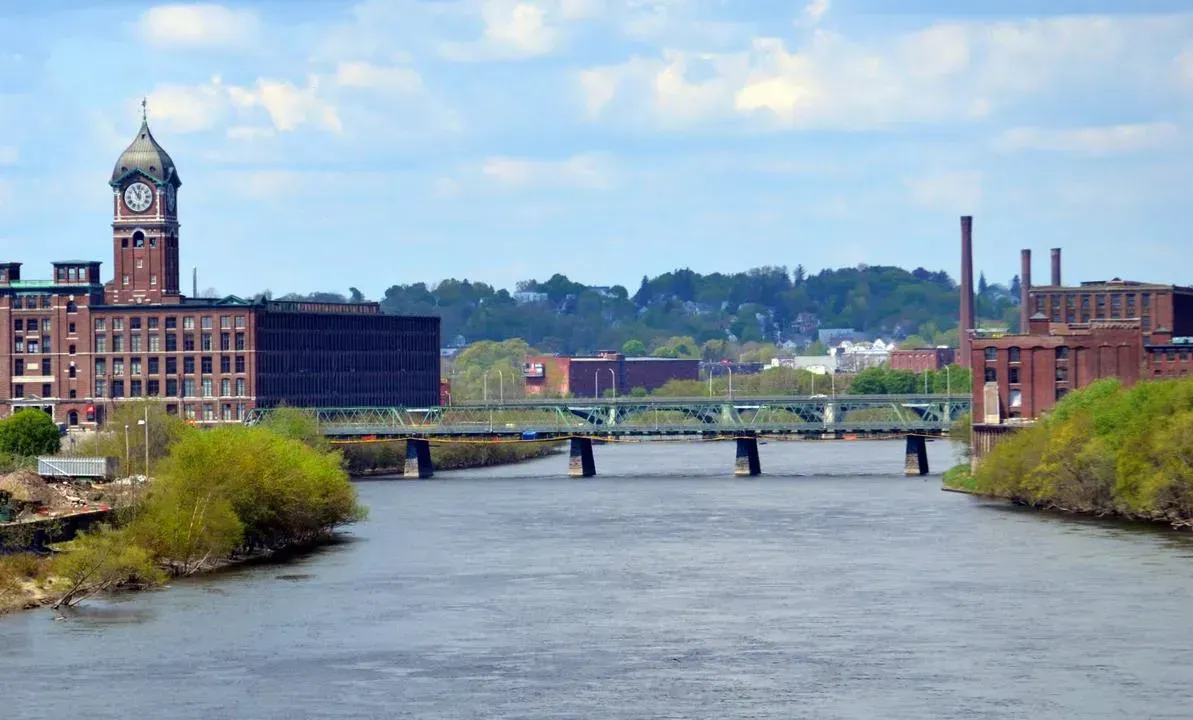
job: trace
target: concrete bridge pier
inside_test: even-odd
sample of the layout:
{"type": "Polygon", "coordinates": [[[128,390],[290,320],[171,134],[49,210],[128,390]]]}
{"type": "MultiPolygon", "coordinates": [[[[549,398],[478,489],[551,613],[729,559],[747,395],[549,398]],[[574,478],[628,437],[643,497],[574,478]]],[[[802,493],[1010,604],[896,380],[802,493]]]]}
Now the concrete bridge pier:
{"type": "Polygon", "coordinates": [[[573,437],[570,441],[569,472],[569,477],[577,478],[586,477],[596,476],[595,463],[591,438],[583,438],[573,437]]]}
{"type": "Polygon", "coordinates": [[[422,439],[408,439],[406,443],[406,456],[404,467],[403,477],[407,479],[425,479],[433,476],[433,466],[431,458],[429,441],[422,439]]]}
{"type": "Polygon", "coordinates": [[[738,437],[736,443],[735,476],[744,477],[759,476],[761,471],[757,437],[738,437]]]}
{"type": "Polygon", "coordinates": [[[926,446],[926,438],[922,435],[906,435],[905,464],[905,476],[923,476],[929,474],[929,467],[926,446]]]}

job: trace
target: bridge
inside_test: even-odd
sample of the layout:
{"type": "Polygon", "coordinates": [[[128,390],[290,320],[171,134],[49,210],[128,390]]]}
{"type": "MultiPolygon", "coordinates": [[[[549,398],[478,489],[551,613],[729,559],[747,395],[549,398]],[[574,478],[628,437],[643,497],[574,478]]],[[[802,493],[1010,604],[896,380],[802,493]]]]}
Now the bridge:
{"type": "MultiPolygon", "coordinates": [[[[783,396],[736,398],[699,397],[673,398],[532,399],[459,404],[421,408],[311,408],[324,435],[334,443],[344,444],[396,440],[406,440],[405,477],[428,478],[433,474],[429,444],[452,442],[570,442],[569,474],[578,478],[595,475],[594,442],[661,439],[734,440],[737,448],[735,475],[748,476],[761,474],[758,440],[845,440],[886,437],[906,437],[905,473],[918,476],[928,473],[926,441],[947,434],[950,425],[971,408],[969,395],[908,395],[783,396]]],[[[271,409],[255,409],[245,418],[245,424],[258,424],[267,418],[271,409]]]]}

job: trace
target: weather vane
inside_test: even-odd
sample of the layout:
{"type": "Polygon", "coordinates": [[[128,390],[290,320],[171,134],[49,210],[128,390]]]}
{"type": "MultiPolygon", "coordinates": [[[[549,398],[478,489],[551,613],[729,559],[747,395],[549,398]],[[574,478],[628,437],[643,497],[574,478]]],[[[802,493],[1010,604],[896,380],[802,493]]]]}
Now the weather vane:
{"type": "Polygon", "coordinates": [[[143,97],[141,105],[143,122],[147,122],[147,98],[143,97]]]}

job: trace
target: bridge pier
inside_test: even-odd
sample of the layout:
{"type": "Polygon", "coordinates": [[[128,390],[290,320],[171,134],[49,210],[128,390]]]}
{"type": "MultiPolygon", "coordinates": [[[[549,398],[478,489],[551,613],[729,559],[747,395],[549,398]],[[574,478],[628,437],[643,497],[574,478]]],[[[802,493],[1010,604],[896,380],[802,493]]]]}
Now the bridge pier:
{"type": "Polygon", "coordinates": [[[425,479],[433,476],[433,466],[430,451],[430,443],[423,439],[407,439],[406,444],[406,457],[404,467],[403,477],[407,479],[425,479]]]}
{"type": "Polygon", "coordinates": [[[929,467],[926,446],[926,438],[922,435],[906,435],[905,464],[905,476],[922,476],[929,474],[929,467]]]}
{"type": "Polygon", "coordinates": [[[757,437],[738,437],[736,441],[735,476],[744,477],[759,476],[761,471],[757,437]]]}
{"type": "Polygon", "coordinates": [[[591,438],[582,438],[574,437],[570,439],[569,477],[577,478],[584,477],[591,477],[596,476],[595,463],[591,438]]]}

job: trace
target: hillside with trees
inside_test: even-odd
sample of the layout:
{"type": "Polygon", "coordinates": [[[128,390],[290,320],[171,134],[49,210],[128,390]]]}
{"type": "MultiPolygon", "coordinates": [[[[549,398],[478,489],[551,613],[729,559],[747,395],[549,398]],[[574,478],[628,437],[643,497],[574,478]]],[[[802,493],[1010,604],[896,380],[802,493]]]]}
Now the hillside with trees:
{"type": "MultiPolygon", "coordinates": [[[[480,282],[450,279],[431,285],[424,283],[390,286],[379,300],[384,313],[442,317],[443,344],[519,338],[542,352],[579,353],[625,346],[627,342],[642,343],[642,354],[652,354],[679,337],[703,347],[711,341],[736,344],[796,342],[801,345],[814,341],[818,328],[851,328],[865,334],[919,344],[955,344],[959,290],[944,271],[863,265],[808,274],[803,267],[768,266],[732,274],[701,274],[685,268],[642,280],[633,292],[622,286],[586,286],[558,273],[545,281],[525,280],[511,291],[480,282]]],[[[985,324],[1015,327],[1018,277],[1007,286],[987,283],[982,275],[976,311],[985,324]]],[[[361,302],[365,295],[353,287],[348,296],[332,292],[287,295],[277,298],[361,302]]]]}

